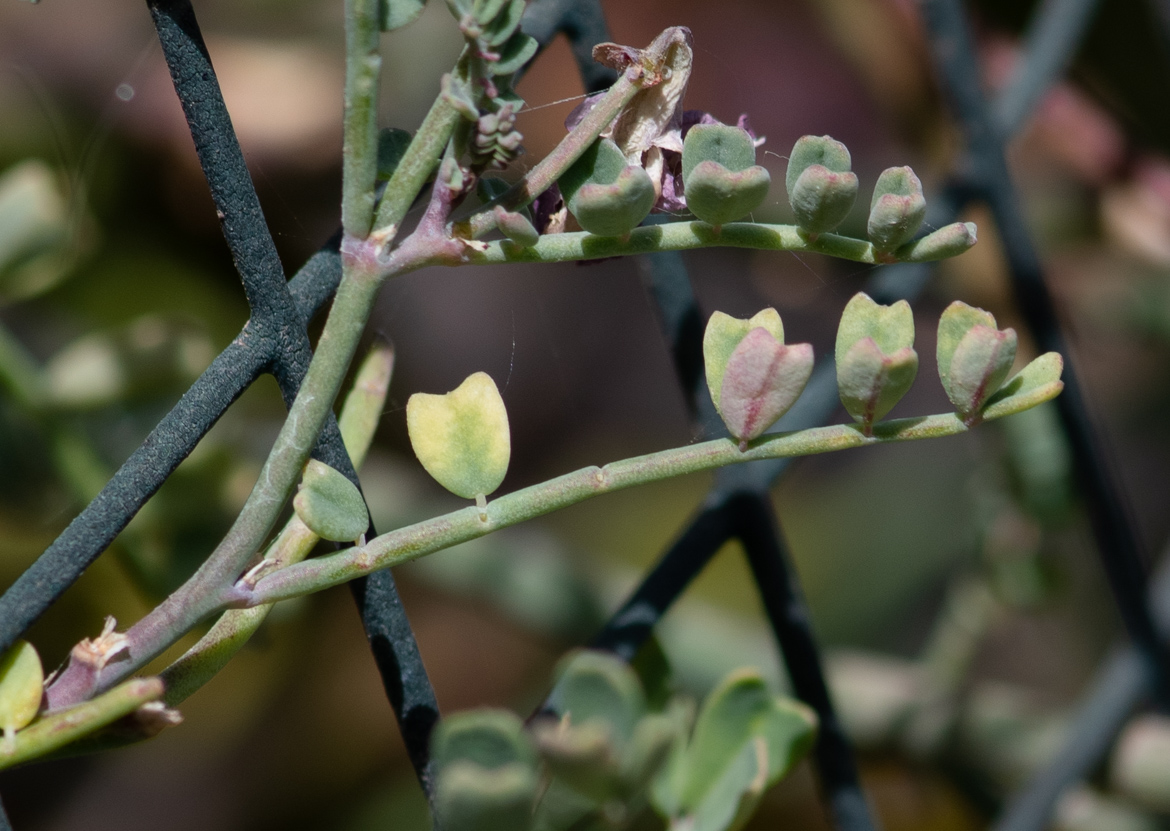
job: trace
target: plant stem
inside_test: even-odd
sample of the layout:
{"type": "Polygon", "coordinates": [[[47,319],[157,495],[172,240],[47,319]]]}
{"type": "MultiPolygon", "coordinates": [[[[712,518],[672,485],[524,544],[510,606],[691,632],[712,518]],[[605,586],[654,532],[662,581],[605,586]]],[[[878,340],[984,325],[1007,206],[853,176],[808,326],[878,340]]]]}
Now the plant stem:
{"type": "Polygon", "coordinates": [[[92,700],[58,713],[45,716],[17,733],[11,745],[0,739],[0,769],[8,768],[47,754],[129,714],[145,703],[158,699],[163,694],[163,682],[157,678],[133,679],[92,700]]]}
{"type": "Polygon", "coordinates": [[[73,660],[46,691],[50,711],[67,707],[111,686],[156,656],[203,618],[224,606],[231,587],[266,538],[292,490],[324,424],[364,328],[379,283],[350,257],[343,266],[346,270],[301,389],[240,515],[212,554],[188,581],[126,632],[127,648],[113,661],[98,670],[73,660]]]}
{"type": "Polygon", "coordinates": [[[378,0],[346,0],[346,71],[343,164],[342,225],[347,235],[363,240],[371,230],[373,217],[378,144],[377,103],[381,59],[379,48],[378,0]]]}
{"type": "MultiPolygon", "coordinates": [[[[857,425],[838,425],[764,436],[741,452],[731,439],[720,439],[616,462],[602,468],[588,467],[489,501],[484,520],[478,507],[467,508],[385,534],[364,545],[301,563],[261,578],[252,590],[237,585],[238,603],[255,605],[315,592],[382,568],[395,566],[445,548],[568,506],[597,495],[676,476],[761,459],[809,455],[875,444],[956,435],[968,429],[955,414],[947,414],[899,420],[875,424],[873,437],[866,437],[857,425]]],[[[1061,388],[1058,381],[1029,399],[1021,409],[1055,396],[1061,388]]],[[[1005,408],[998,415],[1008,415],[1005,408]]]]}
{"type": "MultiPolygon", "coordinates": [[[[700,221],[678,221],[635,228],[626,238],[598,236],[582,232],[543,235],[534,246],[525,248],[506,240],[489,242],[483,251],[468,250],[464,259],[471,264],[493,264],[523,262],[561,262],[694,249],[718,246],[767,250],[819,253],[867,264],[878,264],[872,245],[868,241],[827,233],[812,238],[793,225],[739,222],[726,224],[717,232],[713,226],[700,221]]],[[[903,262],[920,262],[912,248],[903,262]]]]}
{"type": "MultiPolygon", "coordinates": [[[[266,604],[248,609],[227,611],[197,643],[160,675],[166,686],[165,702],[169,706],[177,705],[218,673],[250,638],[266,617],[273,604],[266,604]]],[[[388,390],[393,364],[393,351],[385,345],[373,349],[360,368],[338,419],[341,434],[355,469],[359,469],[369,450],[388,390]]],[[[301,561],[309,555],[319,539],[295,514],[288,522],[265,556],[265,560],[277,568],[301,561]]]]}
{"type": "Polygon", "coordinates": [[[374,225],[375,234],[383,245],[388,244],[396,236],[399,226],[414,200],[439,162],[448,141],[462,116],[444,96],[440,95],[435,101],[388,182],[379,205],[374,225]]]}

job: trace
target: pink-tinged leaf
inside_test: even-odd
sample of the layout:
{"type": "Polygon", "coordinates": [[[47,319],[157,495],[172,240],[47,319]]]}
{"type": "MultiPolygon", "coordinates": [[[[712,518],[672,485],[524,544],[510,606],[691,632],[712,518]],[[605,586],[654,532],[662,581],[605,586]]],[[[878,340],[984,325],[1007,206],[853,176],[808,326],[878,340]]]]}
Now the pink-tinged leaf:
{"type": "Polygon", "coordinates": [[[794,404],[806,385],[812,371],[813,353],[810,344],[783,345],[764,328],[755,328],[750,331],[737,346],[728,361],[722,382],[720,398],[720,412],[731,434],[743,444],[761,435],[794,404]]]}

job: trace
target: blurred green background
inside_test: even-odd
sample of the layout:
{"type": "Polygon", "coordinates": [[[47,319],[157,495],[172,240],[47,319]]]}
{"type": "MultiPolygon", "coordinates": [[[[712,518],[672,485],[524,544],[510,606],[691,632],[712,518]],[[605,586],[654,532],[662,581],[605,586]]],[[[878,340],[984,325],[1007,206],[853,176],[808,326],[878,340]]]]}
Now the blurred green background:
{"type": "MultiPolygon", "coordinates": [[[[144,5],[107,0],[46,0],[38,5],[0,4],[0,359],[0,586],[7,586],[61,530],[240,327],[248,314],[144,5]]],[[[1022,544],[1043,568],[1042,598],[997,617],[977,646],[972,678],[1012,684],[1049,708],[1069,704],[1119,630],[1081,517],[1064,509],[1059,450],[1026,452],[1051,434],[1043,418],[1017,430],[988,427],[963,438],[804,460],[773,493],[824,645],[917,655],[953,579],[985,566],[1005,500],[1024,494],[1022,544]]],[[[336,590],[279,607],[254,644],[182,708],[187,723],[142,746],[102,756],[49,763],[0,774],[0,790],[17,829],[424,829],[425,811],[347,592],[336,590]]],[[[421,471],[405,442],[404,402],[413,391],[444,392],[478,369],[495,377],[510,411],[514,450],[507,490],[576,468],[692,441],[694,437],[636,260],[585,265],[424,270],[385,287],[370,332],[393,342],[399,356],[377,446],[361,475],[380,530],[453,505],[421,471]]],[[[1125,41],[1101,36],[1071,82],[1050,92],[1011,149],[1011,162],[1093,405],[1149,551],[1166,537],[1170,332],[1170,173],[1154,93],[1129,90],[1110,68],[1125,58],[1125,41]]],[[[686,104],[729,122],[748,112],[775,183],[795,138],[827,133],[848,145],[865,192],[883,167],[911,163],[931,198],[960,149],[934,89],[915,7],[909,0],[671,0],[604,3],[615,41],[640,46],[669,24],[693,29],[696,63],[686,104]]],[[[698,507],[710,479],[698,476],[597,499],[519,530],[429,558],[397,577],[443,709],[490,704],[526,709],[540,699],[561,651],[583,641],[698,507]]],[[[292,274],[338,225],[343,4],[318,0],[209,0],[195,4],[286,272],[292,274]]],[[[127,626],[183,579],[212,547],[244,500],[284,413],[274,383],[264,378],[234,407],[116,544],[29,633],[50,668],[110,613],[127,626]]],[[[703,309],[745,316],[773,304],[793,339],[829,355],[840,310],[873,269],[809,256],[706,250],[686,257],[703,309]]],[[[698,694],[731,666],[753,662],[783,683],[750,577],[737,551],[723,551],[664,624],[662,639],[680,684],[698,694]]],[[[979,210],[980,246],[944,268],[917,311],[923,373],[894,416],[946,410],[933,359],[936,315],[954,297],[983,306],[1018,327],[993,226],[979,210]]],[[[865,780],[890,830],[982,828],[988,807],[951,775],[893,753],[866,755],[865,780]]],[[[386,38],[382,99],[385,125],[415,129],[461,44],[445,6],[435,0],[416,24],[386,38]]],[[[582,89],[566,44],[554,44],[521,83],[527,166],[554,146],[582,89]]],[[[983,8],[977,23],[989,90],[1004,84],[1018,56],[1022,6],[983,8]]],[[[826,828],[811,775],[805,768],[770,797],[753,827],[826,828]]],[[[783,222],[789,213],[779,185],[755,218],[783,222]]],[[[863,207],[845,230],[863,233],[863,207]]]]}

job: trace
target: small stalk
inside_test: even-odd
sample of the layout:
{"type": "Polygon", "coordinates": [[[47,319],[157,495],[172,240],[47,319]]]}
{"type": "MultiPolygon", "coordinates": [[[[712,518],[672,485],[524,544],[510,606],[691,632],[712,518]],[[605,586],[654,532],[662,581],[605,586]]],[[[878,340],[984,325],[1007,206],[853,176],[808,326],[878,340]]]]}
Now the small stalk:
{"type": "Polygon", "coordinates": [[[387,245],[393,240],[404,217],[431,174],[438,165],[448,141],[462,117],[449,101],[441,95],[435,101],[388,183],[381,199],[374,224],[374,235],[382,246],[387,245]]]}
{"type": "Polygon", "coordinates": [[[378,0],[346,0],[346,76],[344,121],[342,223],[346,235],[363,240],[372,228],[377,168],[377,103],[381,59],[379,48],[378,0]]]}

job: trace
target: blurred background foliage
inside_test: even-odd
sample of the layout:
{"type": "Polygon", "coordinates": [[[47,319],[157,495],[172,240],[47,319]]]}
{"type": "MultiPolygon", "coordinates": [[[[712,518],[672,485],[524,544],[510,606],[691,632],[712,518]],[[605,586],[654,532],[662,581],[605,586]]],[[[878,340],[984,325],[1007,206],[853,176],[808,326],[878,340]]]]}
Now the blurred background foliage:
{"type": "MultiPolygon", "coordinates": [[[[0,585],[9,585],[97,490],[236,331],[248,314],[145,8],[112,0],[0,4],[0,585]]],[[[889,750],[880,715],[865,723],[866,701],[893,700],[918,670],[864,656],[945,658],[925,665],[982,702],[985,723],[1014,725],[1031,712],[1058,715],[1120,633],[1083,519],[1070,502],[1066,459],[1047,410],[956,439],[804,460],[773,494],[812,608],[817,634],[851,681],[842,705],[866,751],[863,777],[888,829],[969,829],[1053,746],[1052,718],[1026,717],[1033,743],[975,745],[987,770],[889,750]]],[[[21,829],[340,829],[427,827],[424,807],[350,601],[340,590],[280,605],[254,644],[183,708],[186,724],[143,746],[4,773],[0,786],[14,824],[21,829]]],[[[1170,528],[1170,113],[1153,78],[1166,78],[1167,47],[1139,0],[1106,3],[1068,81],[1044,99],[1010,149],[1033,232],[1147,550],[1155,551],[1170,528]]],[[[506,490],[582,466],[685,443],[694,437],[636,262],[420,271],[383,290],[371,333],[389,338],[398,363],[379,439],[361,475],[378,529],[436,513],[451,505],[410,455],[402,409],[412,391],[444,392],[475,370],[496,378],[509,409],[514,449],[506,490]]],[[[604,2],[614,41],[642,46],[667,24],[694,30],[696,64],[686,104],[728,121],[745,112],[766,141],[762,161],[782,181],[786,151],[802,133],[831,134],[851,150],[864,191],[882,168],[909,162],[932,193],[957,157],[957,133],[944,117],[911,0],[695,0],[604,2]]],[[[550,670],[562,650],[585,640],[702,500],[708,481],[699,475],[589,502],[534,524],[430,557],[397,575],[440,703],[446,712],[482,704],[530,708],[546,691],[550,670]]],[[[343,4],[321,0],[204,0],[196,5],[242,145],[288,274],[338,226],[343,4]]],[[[223,533],[253,481],[284,413],[270,379],[253,386],[104,556],[30,632],[48,668],[80,638],[96,634],[106,613],[126,625],[187,576],[223,533]]],[[[830,354],[841,309],[871,269],[802,255],[702,250],[686,258],[704,310],[746,316],[776,306],[792,339],[830,354]]],[[[782,689],[784,682],[748,572],[737,552],[728,549],[691,588],[660,633],[680,687],[702,695],[725,671],[757,664],[782,689]]],[[[461,41],[441,2],[387,42],[383,74],[385,125],[414,129],[461,41]]],[[[933,356],[934,325],[944,304],[959,297],[1018,327],[994,229],[979,209],[980,246],[943,268],[917,313],[919,354],[933,356]]],[[[539,159],[563,134],[563,119],[583,92],[567,46],[558,42],[540,57],[520,86],[527,153],[520,165],[539,159]]],[[[987,88],[1007,79],[1019,52],[1018,33],[1032,4],[983,2],[976,11],[987,88]]],[[[767,799],[753,827],[827,828],[806,766],[767,799]]],[[[947,408],[932,359],[895,417],[947,408]]],[[[787,201],[775,187],[756,219],[785,221],[787,201]]],[[[863,207],[845,231],[863,231],[863,207]]]]}

